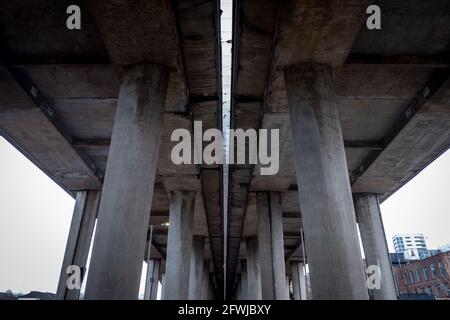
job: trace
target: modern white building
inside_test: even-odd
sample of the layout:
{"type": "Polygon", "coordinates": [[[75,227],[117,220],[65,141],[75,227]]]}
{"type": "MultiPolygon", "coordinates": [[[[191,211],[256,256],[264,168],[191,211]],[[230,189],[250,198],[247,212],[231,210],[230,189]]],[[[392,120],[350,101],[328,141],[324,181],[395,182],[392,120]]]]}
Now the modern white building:
{"type": "Polygon", "coordinates": [[[436,250],[428,250],[426,243],[426,237],[422,234],[398,234],[393,237],[394,248],[396,253],[403,253],[406,259],[411,260],[415,260],[424,259],[436,253],[436,250]]]}
{"type": "Polygon", "coordinates": [[[450,243],[447,244],[443,246],[439,247],[439,250],[442,252],[449,252],[450,250],[450,243]]]}

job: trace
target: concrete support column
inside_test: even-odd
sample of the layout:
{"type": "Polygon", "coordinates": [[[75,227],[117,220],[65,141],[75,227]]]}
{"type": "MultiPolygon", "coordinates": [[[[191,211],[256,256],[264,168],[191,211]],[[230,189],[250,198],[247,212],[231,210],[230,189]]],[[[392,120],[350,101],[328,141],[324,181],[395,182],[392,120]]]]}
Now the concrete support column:
{"type": "Polygon", "coordinates": [[[313,299],[368,299],[368,295],[357,232],[355,216],[341,129],[335,101],[331,66],[311,63],[289,66],[284,69],[288,100],[301,213],[310,270],[312,293],[313,299]]]}
{"type": "Polygon", "coordinates": [[[100,200],[101,192],[93,190],[91,191],[83,191],[77,192],[75,205],[70,228],[63,262],[58,285],[56,297],[60,300],[79,300],[80,288],[68,289],[67,284],[68,277],[73,271],[67,273],[68,267],[72,265],[80,268],[81,273],[80,286],[85,275],[88,255],[92,238],[100,200]]]}
{"type": "Polygon", "coordinates": [[[190,263],[189,289],[188,296],[189,300],[202,300],[203,280],[204,256],[205,236],[194,236],[192,242],[192,251],[190,263]]]}
{"type": "Polygon", "coordinates": [[[248,282],[247,270],[246,261],[242,260],[241,261],[241,273],[242,291],[242,296],[241,300],[247,300],[248,290],[248,286],[247,282],[248,282]]]}
{"type": "Polygon", "coordinates": [[[238,275],[238,281],[236,285],[236,289],[235,300],[241,300],[242,298],[242,284],[241,280],[238,275]]]}
{"type": "Polygon", "coordinates": [[[248,287],[247,295],[247,299],[252,300],[262,300],[261,283],[261,275],[259,259],[258,250],[258,241],[257,237],[250,237],[246,239],[247,263],[246,261],[247,269],[247,289],[248,287]]]}
{"type": "Polygon", "coordinates": [[[281,200],[280,193],[271,191],[269,195],[270,205],[271,240],[272,246],[272,261],[274,281],[275,299],[280,300],[288,300],[289,296],[286,291],[287,282],[285,261],[284,246],[283,221],[281,207],[281,200]]]}
{"type": "Polygon", "coordinates": [[[287,300],[290,300],[290,281],[289,276],[286,276],[286,288],[287,300]]]}
{"type": "Polygon", "coordinates": [[[379,272],[380,288],[371,289],[372,296],[374,300],[397,300],[397,292],[395,284],[383,225],[377,194],[355,194],[354,199],[355,209],[360,231],[367,266],[376,266],[376,272],[379,272]]]}
{"type": "Polygon", "coordinates": [[[149,259],[147,267],[146,283],[145,285],[144,300],[157,300],[158,280],[159,282],[161,263],[161,259],[149,259]]]}
{"type": "Polygon", "coordinates": [[[290,266],[291,266],[291,268],[293,291],[294,300],[307,300],[306,275],[305,277],[304,271],[304,267],[303,263],[295,261],[291,261],[290,266]]]}
{"type": "Polygon", "coordinates": [[[114,125],[98,217],[97,228],[92,252],[91,263],[86,288],[85,299],[137,299],[138,295],[146,242],[159,149],[160,126],[163,113],[167,89],[168,73],[165,67],[148,64],[125,67],[120,88],[114,125]]]}
{"type": "Polygon", "coordinates": [[[282,219],[282,214],[280,206],[280,198],[279,193],[270,193],[258,192],[257,197],[258,240],[259,259],[261,268],[261,276],[262,298],[264,300],[282,299],[285,300],[287,299],[286,291],[284,247],[282,219]]]}
{"type": "Polygon", "coordinates": [[[210,284],[209,265],[209,260],[205,260],[204,263],[203,269],[202,290],[202,300],[209,300],[210,296],[209,294],[210,284]]]}
{"type": "Polygon", "coordinates": [[[160,299],[163,300],[165,295],[165,273],[161,273],[161,280],[160,278],[161,284],[161,290],[160,299]]]}
{"type": "Polygon", "coordinates": [[[213,300],[215,299],[215,295],[214,291],[215,289],[212,281],[209,281],[208,298],[208,300],[213,300]]]}
{"type": "Polygon", "coordinates": [[[170,191],[170,214],[166,264],[165,281],[165,289],[164,300],[188,300],[192,242],[192,234],[193,224],[195,191],[177,191],[170,191]]]}

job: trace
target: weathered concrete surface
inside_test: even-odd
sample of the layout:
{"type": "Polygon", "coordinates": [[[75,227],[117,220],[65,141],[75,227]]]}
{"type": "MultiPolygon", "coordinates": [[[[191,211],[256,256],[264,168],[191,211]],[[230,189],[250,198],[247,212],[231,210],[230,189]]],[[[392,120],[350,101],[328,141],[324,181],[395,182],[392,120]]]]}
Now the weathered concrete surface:
{"type": "Polygon", "coordinates": [[[261,275],[262,300],[287,300],[286,289],[286,277],[283,235],[283,228],[281,207],[279,194],[274,192],[268,193],[258,192],[256,196],[257,198],[257,223],[258,251],[261,275]]]}
{"type": "Polygon", "coordinates": [[[210,262],[209,260],[205,260],[204,263],[203,269],[202,284],[202,292],[201,299],[204,300],[210,300],[211,296],[210,290],[211,288],[211,283],[209,270],[210,262]]]}
{"type": "Polygon", "coordinates": [[[246,239],[247,258],[246,262],[247,270],[247,289],[248,287],[247,295],[247,299],[252,300],[261,300],[262,298],[261,276],[261,272],[259,259],[258,248],[258,239],[255,237],[250,237],[246,239]]]}
{"type": "Polygon", "coordinates": [[[306,278],[305,277],[303,267],[304,269],[304,264],[300,262],[295,261],[291,261],[290,264],[292,278],[293,294],[294,300],[307,300],[306,278]]]}
{"type": "Polygon", "coordinates": [[[194,236],[192,242],[192,250],[190,262],[190,267],[188,297],[189,300],[202,300],[203,280],[203,276],[204,258],[205,238],[202,236],[194,236]]]}
{"type": "Polygon", "coordinates": [[[294,150],[300,206],[311,278],[312,295],[314,299],[367,299],[368,296],[360,251],[352,198],[348,176],[343,141],[338,114],[334,102],[333,82],[331,75],[331,67],[321,64],[299,64],[285,69],[286,86],[287,86],[294,150]]]}
{"type": "Polygon", "coordinates": [[[189,280],[191,259],[192,243],[193,212],[195,195],[195,191],[170,191],[170,222],[167,249],[167,254],[165,276],[165,286],[163,300],[187,300],[189,291],[189,280]]]}
{"type": "MultiPolygon", "coordinates": [[[[377,194],[356,194],[353,196],[354,200],[356,214],[366,261],[366,266],[376,266],[375,272],[379,272],[380,287],[371,290],[373,300],[397,300],[397,292],[394,280],[388,247],[379,205],[377,194]]],[[[371,270],[372,274],[375,271],[371,270]]]]}
{"type": "Polygon", "coordinates": [[[147,263],[147,270],[144,295],[144,300],[157,300],[157,295],[158,285],[161,269],[161,259],[149,259],[147,263]]]}
{"type": "MultiPolygon", "coordinates": [[[[162,141],[155,185],[156,201],[152,201],[152,225],[168,222],[168,208],[164,209],[164,202],[168,200],[163,177],[189,185],[193,178],[204,182],[209,189],[219,193],[221,170],[218,166],[201,166],[210,170],[204,179],[200,166],[188,165],[174,166],[170,160],[170,134],[175,127],[191,130],[192,120],[202,120],[205,128],[220,127],[220,59],[219,10],[217,1],[206,2],[186,0],[168,1],[132,1],[113,3],[106,1],[78,1],[82,14],[82,31],[69,31],[65,26],[66,9],[72,2],[64,0],[55,2],[26,0],[19,2],[1,3],[0,8],[0,37],[4,40],[0,55],[6,74],[0,77],[1,88],[0,127],[1,133],[48,175],[73,196],[77,190],[102,189],[102,172],[106,169],[120,83],[120,73],[127,65],[144,62],[167,65],[170,74],[161,135],[162,141]],[[9,74],[12,69],[18,71],[31,80],[24,88],[9,74]],[[39,100],[30,96],[32,90],[39,93],[39,100]],[[53,117],[58,119],[56,127],[53,117]],[[44,107],[40,109],[36,102],[44,107]]],[[[211,236],[212,240],[206,239],[205,256],[211,258],[211,246],[214,252],[212,273],[222,278],[223,236],[221,229],[220,193],[204,199],[208,212],[195,211],[195,234],[211,236]],[[216,232],[209,232],[209,224],[216,232]]],[[[158,229],[153,240],[155,248],[165,257],[168,230],[158,229]]]]}
{"type": "Polygon", "coordinates": [[[143,259],[151,207],[159,148],[159,136],[167,84],[167,71],[164,67],[146,64],[134,66],[126,69],[122,80],[105,179],[100,206],[96,233],[93,247],[89,274],[86,287],[85,299],[136,299],[138,294],[143,259]]]}
{"type": "Polygon", "coordinates": [[[59,280],[57,290],[56,298],[62,300],[79,300],[80,290],[75,288],[71,289],[67,288],[67,282],[68,276],[73,273],[68,274],[66,269],[70,266],[79,266],[81,273],[81,284],[83,281],[83,277],[86,271],[88,255],[92,238],[100,200],[101,192],[93,190],[91,191],[79,191],[77,195],[70,228],[59,280]]]}

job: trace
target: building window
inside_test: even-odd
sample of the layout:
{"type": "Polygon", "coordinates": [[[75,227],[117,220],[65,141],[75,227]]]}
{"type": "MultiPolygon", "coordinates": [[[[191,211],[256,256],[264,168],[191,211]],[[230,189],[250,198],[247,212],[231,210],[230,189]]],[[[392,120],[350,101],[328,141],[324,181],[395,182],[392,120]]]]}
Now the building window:
{"type": "Polygon", "coordinates": [[[416,269],[416,278],[417,282],[421,282],[420,271],[420,269],[416,269]]]}
{"type": "Polygon", "coordinates": [[[446,291],[446,295],[449,296],[450,296],[450,288],[448,284],[446,282],[444,285],[446,291]]]}
{"type": "Polygon", "coordinates": [[[445,271],[446,271],[444,266],[443,263],[438,263],[439,268],[440,272],[440,276],[443,277],[445,277],[445,271]]]}
{"type": "Polygon", "coordinates": [[[414,282],[414,276],[413,271],[409,271],[410,281],[412,285],[414,282]]]}
{"type": "Polygon", "coordinates": [[[428,279],[427,269],[425,266],[423,269],[424,281],[427,281],[428,279]]]}
{"type": "Polygon", "coordinates": [[[435,286],[436,290],[436,296],[439,296],[437,297],[441,296],[441,290],[440,285],[437,285],[435,286]]]}
{"type": "Polygon", "coordinates": [[[403,273],[404,284],[407,285],[408,285],[408,278],[407,273],[403,273]]]}
{"type": "Polygon", "coordinates": [[[435,268],[433,264],[430,265],[431,275],[432,279],[435,279],[436,278],[435,273],[435,268]]]}

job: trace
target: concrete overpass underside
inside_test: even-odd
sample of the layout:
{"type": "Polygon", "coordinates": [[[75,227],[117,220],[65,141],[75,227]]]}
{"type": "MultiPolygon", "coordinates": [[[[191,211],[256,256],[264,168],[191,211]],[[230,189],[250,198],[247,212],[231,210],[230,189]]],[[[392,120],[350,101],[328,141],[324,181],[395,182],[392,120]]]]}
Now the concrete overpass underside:
{"type": "Polygon", "coordinates": [[[73,1],[24,0],[0,4],[0,133],[76,200],[57,296],[61,299],[78,299],[80,292],[65,287],[67,265],[86,267],[90,242],[94,239],[85,295],[85,299],[137,299],[143,260],[148,262],[145,299],[157,299],[155,286],[160,280],[163,287],[162,299],[396,299],[396,294],[378,205],[411,179],[450,146],[450,3],[443,1],[346,0],[342,1],[234,0],[231,128],[254,129],[280,129],[279,168],[277,175],[260,175],[261,164],[230,165],[228,211],[223,213],[223,174],[221,165],[191,164],[175,165],[171,159],[173,130],[182,128],[193,134],[194,121],[202,121],[203,129],[222,128],[220,1],[183,0],[75,1],[82,11],[82,30],[66,30],[66,9],[73,1]],[[383,290],[367,290],[356,225],[358,223],[367,265],[377,265],[382,275],[383,290]],[[368,30],[366,8],[373,3],[381,7],[381,30],[368,30]],[[228,222],[224,237],[224,219],[228,222]]]}
{"type": "MultiPolygon", "coordinates": [[[[233,165],[230,170],[230,203],[228,241],[228,294],[243,293],[241,264],[248,255],[245,242],[252,237],[262,237],[257,220],[267,205],[263,200],[258,210],[257,194],[278,194],[282,217],[284,249],[286,273],[291,277],[290,265],[292,261],[304,262],[303,252],[308,260],[314,261],[311,267],[332,273],[333,263],[341,264],[350,263],[338,257],[327,259],[327,247],[342,256],[340,245],[308,245],[308,237],[312,241],[331,240],[314,232],[336,232],[337,229],[314,230],[314,221],[302,227],[303,215],[318,215],[321,209],[316,207],[314,212],[301,214],[302,192],[316,202],[326,201],[328,190],[322,188],[314,195],[303,189],[312,185],[299,186],[296,173],[296,162],[307,161],[301,154],[309,151],[309,144],[302,144],[296,155],[293,148],[301,137],[308,134],[308,127],[294,133],[299,135],[293,139],[285,72],[291,66],[306,65],[303,70],[299,67],[294,73],[307,72],[308,64],[327,65],[333,69],[333,99],[340,121],[347,171],[353,197],[377,195],[382,202],[412,178],[450,146],[450,114],[449,45],[450,33],[449,4],[442,1],[377,1],[373,2],[359,1],[269,1],[241,0],[235,2],[232,108],[232,126],[236,128],[280,129],[280,162],[278,175],[261,176],[259,172],[260,165],[233,165]],[[382,30],[368,30],[366,9],[371,3],[381,7],[382,30]],[[302,249],[301,232],[303,228],[306,243],[302,249]],[[310,257],[315,250],[317,257],[310,257]]],[[[343,286],[341,291],[330,295],[332,290],[324,284],[315,287],[311,278],[312,298],[352,298],[343,286]]],[[[276,288],[285,284],[276,280],[262,288],[262,297],[278,298],[276,288]]],[[[332,115],[308,114],[302,113],[305,121],[315,120],[332,115]]],[[[317,87],[322,85],[314,83],[308,90],[319,97],[302,97],[309,100],[320,99],[317,87]]],[[[261,293],[253,289],[251,298],[260,297],[261,293]]],[[[325,143],[325,133],[321,132],[319,138],[321,143],[325,143]]],[[[333,277],[346,277],[337,270],[333,277]]],[[[326,161],[332,161],[332,155],[324,154],[326,161]]],[[[320,224],[333,223],[324,217],[320,224]]],[[[334,241],[350,241],[337,236],[334,241]]],[[[272,236],[272,251],[276,247],[272,236]]],[[[366,258],[371,248],[365,248],[366,258]]],[[[333,134],[341,135],[335,127],[333,134]]],[[[342,182],[338,188],[346,188],[342,182]]],[[[312,206],[305,205],[305,211],[312,206]]],[[[310,268],[312,278],[315,272],[310,268]]]]}
{"type": "MultiPolygon", "coordinates": [[[[170,140],[173,129],[182,128],[192,132],[193,120],[202,120],[204,127],[221,127],[219,13],[216,1],[133,1],[133,6],[127,2],[95,1],[77,1],[82,13],[82,30],[69,32],[65,26],[67,7],[73,2],[26,1],[2,3],[0,13],[2,46],[1,51],[1,79],[0,126],[3,135],[66,191],[75,196],[80,191],[101,190],[108,175],[108,156],[114,143],[112,139],[122,76],[128,66],[144,63],[166,66],[169,74],[160,131],[151,133],[160,137],[159,155],[156,163],[146,162],[156,166],[153,195],[142,200],[152,207],[134,228],[145,223],[138,232],[144,232],[148,240],[150,236],[149,226],[153,225],[151,258],[167,260],[168,228],[165,224],[169,222],[170,192],[179,190],[196,192],[191,236],[204,238],[204,257],[214,288],[214,294],[219,298],[223,289],[223,246],[221,200],[221,167],[211,165],[174,165],[170,158],[172,146],[177,143],[170,140]]],[[[112,259],[133,258],[126,252],[114,252],[112,259]]],[[[138,193],[121,196],[132,202],[145,195],[138,193]]],[[[140,268],[144,257],[147,261],[147,243],[145,252],[140,248],[140,268]]],[[[133,161],[133,155],[124,152],[125,161],[133,161]]],[[[133,210],[141,210],[145,207],[132,209],[128,214],[136,214],[133,210]]],[[[105,293],[99,293],[98,297],[112,297],[105,293]]],[[[128,298],[132,296],[115,296],[128,298]]]]}

